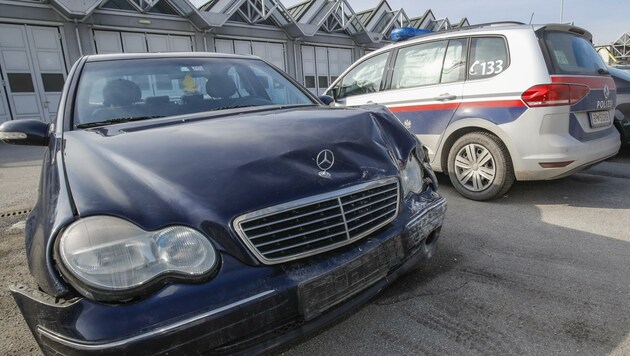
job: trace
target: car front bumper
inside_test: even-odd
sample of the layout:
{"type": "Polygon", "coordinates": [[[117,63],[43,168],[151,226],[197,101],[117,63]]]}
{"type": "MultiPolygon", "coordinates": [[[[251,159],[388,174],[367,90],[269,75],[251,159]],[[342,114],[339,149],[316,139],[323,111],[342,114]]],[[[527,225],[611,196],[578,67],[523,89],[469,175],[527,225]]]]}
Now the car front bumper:
{"type": "Polygon", "coordinates": [[[435,249],[446,210],[446,201],[435,193],[417,198],[404,209],[395,221],[372,235],[343,248],[307,259],[275,266],[252,267],[244,265],[228,255],[224,255],[221,270],[213,280],[200,284],[166,286],[159,292],[143,300],[118,305],[97,303],[87,299],[56,300],[45,294],[20,286],[11,287],[12,293],[36,340],[45,354],[83,355],[92,354],[140,355],[177,353],[182,354],[216,353],[225,354],[261,352],[289,342],[324,326],[364,303],[401,275],[432,255],[435,249]]]}

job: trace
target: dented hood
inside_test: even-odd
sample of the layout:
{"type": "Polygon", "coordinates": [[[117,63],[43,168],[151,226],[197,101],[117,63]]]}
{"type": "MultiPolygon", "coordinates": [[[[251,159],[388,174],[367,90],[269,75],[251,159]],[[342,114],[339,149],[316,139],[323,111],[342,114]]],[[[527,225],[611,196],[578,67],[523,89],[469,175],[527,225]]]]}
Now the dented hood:
{"type": "Polygon", "coordinates": [[[260,110],[184,120],[169,119],[153,120],[66,132],[64,136],[64,161],[71,195],[79,216],[106,214],[125,218],[147,230],[154,230],[167,225],[184,224],[199,228],[214,236],[222,248],[242,250],[229,226],[232,220],[241,214],[360,183],[398,174],[398,167],[416,145],[416,141],[385,108],[366,110],[313,107],[288,110],[260,110]],[[316,161],[318,153],[329,149],[334,155],[334,165],[323,175],[316,161]]]}

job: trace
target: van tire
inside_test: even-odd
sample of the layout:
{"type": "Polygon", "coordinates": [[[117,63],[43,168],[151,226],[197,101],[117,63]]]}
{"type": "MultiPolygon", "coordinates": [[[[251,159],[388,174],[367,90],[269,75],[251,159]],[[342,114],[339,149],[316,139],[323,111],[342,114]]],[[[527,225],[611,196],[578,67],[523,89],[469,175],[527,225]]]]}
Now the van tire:
{"type": "Polygon", "coordinates": [[[483,201],[491,200],[501,196],[509,190],[515,180],[513,166],[507,149],[498,137],[485,132],[473,132],[465,135],[456,140],[449,152],[447,165],[449,178],[457,191],[465,197],[472,200],[483,201]]]}

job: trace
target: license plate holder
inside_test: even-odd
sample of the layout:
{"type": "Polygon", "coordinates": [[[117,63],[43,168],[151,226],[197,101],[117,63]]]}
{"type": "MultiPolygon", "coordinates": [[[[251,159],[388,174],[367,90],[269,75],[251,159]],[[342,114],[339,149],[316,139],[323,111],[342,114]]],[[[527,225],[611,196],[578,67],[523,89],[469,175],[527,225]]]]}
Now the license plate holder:
{"type": "Polygon", "coordinates": [[[402,238],[401,236],[395,236],[377,247],[352,260],[341,265],[329,272],[301,283],[298,287],[298,300],[301,313],[306,320],[311,320],[320,315],[327,310],[376,283],[387,276],[389,270],[403,260],[405,255],[402,238]]]}
{"type": "Polygon", "coordinates": [[[596,111],[594,112],[589,112],[589,120],[591,128],[598,128],[602,127],[609,126],[611,122],[609,111],[596,111]]]}

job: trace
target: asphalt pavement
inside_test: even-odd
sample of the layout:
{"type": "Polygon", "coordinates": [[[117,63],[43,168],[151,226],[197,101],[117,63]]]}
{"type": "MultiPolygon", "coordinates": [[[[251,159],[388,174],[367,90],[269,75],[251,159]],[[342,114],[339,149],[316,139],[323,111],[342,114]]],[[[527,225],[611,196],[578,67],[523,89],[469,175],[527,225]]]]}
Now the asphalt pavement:
{"type": "Polygon", "coordinates": [[[35,203],[37,196],[41,165],[45,149],[41,147],[8,145],[0,141],[0,237],[13,233],[22,233],[26,216],[35,203]]]}
{"type": "Polygon", "coordinates": [[[35,202],[39,180],[41,165],[45,149],[44,147],[24,146],[11,145],[0,142],[0,214],[31,208],[35,202]]]}

